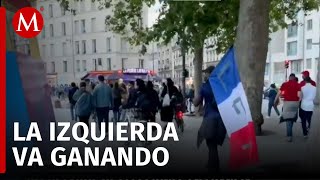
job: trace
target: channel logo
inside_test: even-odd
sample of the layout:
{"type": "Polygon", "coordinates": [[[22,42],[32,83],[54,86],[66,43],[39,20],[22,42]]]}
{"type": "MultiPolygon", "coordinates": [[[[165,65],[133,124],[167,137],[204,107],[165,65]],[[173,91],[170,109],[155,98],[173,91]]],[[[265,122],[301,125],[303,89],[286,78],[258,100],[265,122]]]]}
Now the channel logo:
{"type": "Polygon", "coordinates": [[[42,16],[40,12],[36,9],[31,7],[26,7],[17,11],[14,16],[12,22],[13,27],[16,33],[20,36],[24,38],[33,38],[37,36],[42,30],[44,25],[44,21],[42,16]]]}

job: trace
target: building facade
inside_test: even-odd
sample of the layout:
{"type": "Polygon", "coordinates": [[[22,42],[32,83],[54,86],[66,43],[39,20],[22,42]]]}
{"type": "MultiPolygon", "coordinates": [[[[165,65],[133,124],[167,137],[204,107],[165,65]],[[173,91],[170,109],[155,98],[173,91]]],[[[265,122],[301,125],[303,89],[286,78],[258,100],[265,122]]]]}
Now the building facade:
{"type": "MultiPolygon", "coordinates": [[[[131,46],[125,38],[112,32],[105,24],[105,20],[107,16],[112,16],[112,7],[101,9],[99,2],[94,2],[86,0],[76,1],[70,1],[70,7],[75,10],[75,14],[63,9],[57,0],[39,0],[36,5],[37,9],[43,9],[42,14],[44,18],[45,24],[41,33],[38,37],[39,48],[42,60],[44,61],[48,74],[51,78],[55,75],[57,84],[68,84],[71,82],[78,82],[88,71],[111,70],[115,70],[131,68],[142,68],[152,70],[153,64],[149,46],[147,53],[143,55],[139,53],[143,46],[131,46]]],[[[24,53],[30,53],[30,48],[27,40],[17,38],[17,50],[24,53]]],[[[143,11],[143,15],[142,26],[147,26],[148,20],[147,12],[149,8],[145,7],[143,11]]]]}
{"type": "MultiPolygon", "coordinates": [[[[160,76],[164,79],[169,77],[178,85],[182,85],[183,72],[181,47],[176,43],[178,39],[174,39],[166,45],[159,43],[158,46],[159,62],[158,60],[159,67],[158,71],[160,76]]],[[[209,66],[213,65],[217,65],[219,61],[222,56],[217,53],[214,46],[214,37],[209,37],[211,38],[206,39],[204,43],[203,54],[203,70],[209,66]]],[[[189,77],[186,77],[186,84],[189,85],[193,84],[194,70],[194,54],[190,49],[185,53],[185,61],[186,61],[185,65],[186,69],[189,73],[189,77]]]]}
{"type": "Polygon", "coordinates": [[[295,73],[301,82],[302,79],[301,72],[307,69],[310,73],[311,78],[315,80],[318,72],[317,67],[319,60],[319,56],[320,28],[320,13],[316,11],[312,11],[306,15],[304,12],[299,12],[297,18],[297,22],[293,23],[289,21],[290,25],[286,29],[280,30],[270,35],[271,40],[269,43],[269,49],[267,59],[266,69],[265,74],[265,84],[268,85],[271,83],[275,83],[281,85],[285,80],[286,75],[285,62],[287,59],[289,62],[289,67],[287,70],[287,76],[291,73],[295,73]]]}

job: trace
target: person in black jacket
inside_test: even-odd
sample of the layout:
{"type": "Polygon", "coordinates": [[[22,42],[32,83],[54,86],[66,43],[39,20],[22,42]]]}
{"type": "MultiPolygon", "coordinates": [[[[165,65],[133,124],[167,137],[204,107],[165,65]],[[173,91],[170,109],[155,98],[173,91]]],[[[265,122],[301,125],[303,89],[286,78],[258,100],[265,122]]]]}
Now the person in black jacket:
{"type": "Polygon", "coordinates": [[[147,83],[147,92],[148,96],[150,99],[152,103],[151,106],[152,106],[151,109],[152,113],[151,117],[150,122],[156,122],[156,113],[159,107],[160,103],[157,91],[154,88],[153,82],[149,81],[147,83]]]}
{"type": "Polygon", "coordinates": [[[76,120],[77,118],[75,116],[75,111],[74,107],[76,103],[76,102],[73,98],[73,96],[78,89],[78,88],[74,82],[71,83],[71,88],[69,89],[68,96],[69,101],[70,105],[71,116],[72,120],[76,120]]]}
{"type": "Polygon", "coordinates": [[[166,85],[162,91],[161,96],[160,96],[162,100],[162,105],[160,114],[161,116],[161,121],[168,122],[172,122],[173,120],[175,104],[171,101],[172,99],[173,96],[177,96],[179,93],[179,91],[176,86],[175,86],[173,81],[169,78],[167,79],[167,83],[166,85]],[[163,106],[163,102],[166,95],[167,94],[168,94],[171,102],[169,106],[163,106]]]}

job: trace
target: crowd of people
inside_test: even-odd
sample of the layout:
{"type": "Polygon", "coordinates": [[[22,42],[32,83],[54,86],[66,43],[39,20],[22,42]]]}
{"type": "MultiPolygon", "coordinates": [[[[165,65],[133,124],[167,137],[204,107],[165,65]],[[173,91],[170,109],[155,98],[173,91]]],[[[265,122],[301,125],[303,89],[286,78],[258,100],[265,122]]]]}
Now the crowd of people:
{"type": "Polygon", "coordinates": [[[290,74],[288,81],[282,84],[278,91],[275,84],[271,84],[268,96],[269,98],[268,110],[268,114],[267,118],[270,118],[272,107],[280,118],[280,122],[286,122],[287,128],[287,141],[292,143],[293,139],[293,131],[292,131],[294,123],[298,120],[299,116],[301,120],[303,136],[307,139],[310,131],[311,123],[312,116],[314,108],[314,102],[316,95],[316,83],[311,79],[308,71],[303,71],[302,76],[303,80],[299,83],[299,81],[295,74],[290,74]],[[281,97],[283,100],[283,104],[282,113],[281,115],[277,107],[280,101],[281,97]]]}
{"type": "MultiPolygon", "coordinates": [[[[88,80],[80,83],[79,89],[75,83],[71,83],[71,87],[68,92],[72,120],[78,120],[87,124],[91,115],[96,118],[99,125],[102,122],[109,122],[109,111],[113,111],[113,122],[125,121],[126,114],[131,108],[139,109],[141,113],[141,118],[150,122],[156,122],[156,114],[160,111],[160,119],[164,122],[172,122],[176,111],[177,105],[185,105],[184,110],[191,114],[195,112],[193,108],[203,104],[203,120],[198,133],[197,143],[198,148],[204,139],[209,150],[207,167],[212,171],[219,171],[220,167],[218,152],[218,146],[223,144],[226,134],[226,129],[224,125],[208,79],[215,67],[211,65],[203,71],[204,75],[204,82],[200,88],[200,92],[196,95],[193,84],[186,93],[184,98],[179,87],[176,87],[173,81],[169,78],[162,85],[159,91],[155,90],[153,82],[150,81],[146,82],[140,79],[126,83],[122,82],[106,83],[104,76],[98,76],[99,84],[92,85],[88,80]]],[[[287,126],[287,133],[288,141],[292,143],[292,128],[294,123],[300,116],[304,138],[307,138],[310,131],[312,117],[314,106],[314,101],[316,94],[316,83],[311,79],[308,71],[303,71],[303,81],[299,83],[295,74],[291,74],[288,81],[283,83],[278,91],[278,89],[275,84],[271,84],[268,96],[269,98],[267,118],[270,118],[272,107],[280,119],[280,122],[286,122],[287,126]],[[283,102],[283,107],[281,112],[277,109],[281,98],[283,102]]]]}
{"type": "Polygon", "coordinates": [[[166,83],[164,83],[159,93],[155,90],[153,82],[150,81],[146,82],[140,79],[126,83],[121,81],[117,81],[113,83],[106,83],[104,76],[98,76],[98,84],[93,85],[88,81],[82,81],[78,88],[75,83],[71,83],[71,87],[69,88],[68,95],[72,120],[88,123],[91,116],[98,121],[98,125],[102,122],[109,122],[109,112],[113,111],[113,116],[112,120],[114,123],[122,121],[125,121],[127,111],[130,109],[134,109],[139,112],[139,118],[151,122],[156,122],[156,115],[159,110],[162,122],[172,122],[174,117],[174,113],[178,104],[183,104],[183,99],[182,94],[174,84],[174,83],[169,77],[166,83]]]}

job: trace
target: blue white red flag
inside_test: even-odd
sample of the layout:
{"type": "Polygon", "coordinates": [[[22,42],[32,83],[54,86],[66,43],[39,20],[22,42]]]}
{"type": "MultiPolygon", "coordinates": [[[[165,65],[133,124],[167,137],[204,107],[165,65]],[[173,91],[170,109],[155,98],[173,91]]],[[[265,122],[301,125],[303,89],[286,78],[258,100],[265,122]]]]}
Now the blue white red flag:
{"type": "Polygon", "coordinates": [[[240,78],[235,56],[234,48],[232,46],[221,60],[210,76],[209,79],[220,113],[230,139],[230,160],[229,165],[233,168],[240,168],[245,166],[252,165],[258,162],[258,153],[255,132],[254,126],[247,98],[240,78]]]}

